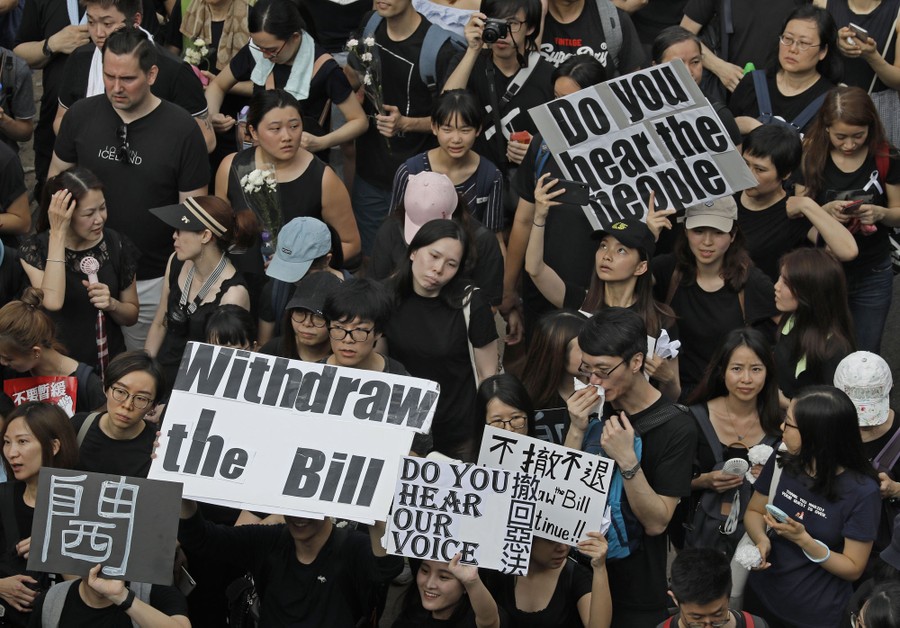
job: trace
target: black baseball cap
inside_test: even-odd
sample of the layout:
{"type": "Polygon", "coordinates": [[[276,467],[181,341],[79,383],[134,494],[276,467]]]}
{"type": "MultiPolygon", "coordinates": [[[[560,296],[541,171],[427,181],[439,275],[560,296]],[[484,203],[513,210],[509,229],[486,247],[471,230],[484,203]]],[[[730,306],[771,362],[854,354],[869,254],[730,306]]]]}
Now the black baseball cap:
{"type": "Polygon", "coordinates": [[[592,239],[599,240],[609,234],[627,247],[644,251],[647,260],[651,259],[655,251],[655,238],[653,234],[644,222],[635,218],[627,218],[615,222],[607,228],[595,231],[592,235],[592,239]]]}

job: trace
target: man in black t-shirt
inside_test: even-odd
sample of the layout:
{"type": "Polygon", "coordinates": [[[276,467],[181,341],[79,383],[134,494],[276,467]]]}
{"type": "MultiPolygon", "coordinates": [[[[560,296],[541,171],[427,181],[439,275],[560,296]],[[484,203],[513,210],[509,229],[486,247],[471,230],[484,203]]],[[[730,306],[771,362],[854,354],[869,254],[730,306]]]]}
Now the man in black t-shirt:
{"type": "Polygon", "coordinates": [[[607,69],[609,76],[625,75],[647,65],[647,60],[631,18],[627,13],[613,6],[611,0],[549,0],[547,12],[545,16],[540,50],[545,59],[556,67],[574,54],[591,54],[607,69]],[[612,28],[602,20],[598,3],[608,3],[610,11],[615,11],[621,44],[618,51],[610,50],[608,44],[611,37],[607,29],[612,28]]]}
{"type": "Polygon", "coordinates": [[[107,226],[128,236],[142,253],[137,266],[137,287],[141,307],[138,324],[123,329],[129,349],[141,349],[159,301],[167,259],[172,250],[172,230],[149,213],[148,209],[183,202],[187,197],[205,195],[209,178],[209,162],[202,134],[193,119],[184,110],[153,95],[150,89],[157,76],[156,50],[142,31],[126,28],[112,33],[105,43],[103,57],[106,95],[86,98],[74,104],[63,120],[55,147],[50,173],[54,175],[77,164],[94,172],[103,181],[108,213],[107,226]]]}
{"type": "MultiPolygon", "coordinates": [[[[352,193],[352,204],[361,238],[363,255],[370,255],[378,228],[390,211],[391,187],[396,169],[409,158],[437,145],[431,130],[430,114],[434,92],[422,79],[420,72],[420,58],[425,36],[432,24],[414,9],[411,0],[393,0],[389,3],[376,3],[376,10],[381,19],[373,34],[380,60],[384,112],[377,112],[367,98],[364,107],[368,116],[374,117],[365,134],[357,139],[356,173],[352,193]]],[[[436,89],[441,89],[459,49],[452,39],[447,39],[439,50],[435,61],[436,89]]],[[[370,13],[364,19],[359,30],[363,31],[370,18],[370,13]]]]}
{"type": "MultiPolygon", "coordinates": [[[[60,124],[68,109],[78,100],[103,93],[102,70],[102,48],[110,33],[131,25],[139,28],[142,20],[141,9],[141,0],[116,0],[110,1],[88,0],[81,3],[85,8],[92,43],[79,48],[70,55],[65,67],[65,75],[59,93],[59,105],[53,125],[54,131],[58,133],[60,124]]],[[[215,148],[215,135],[208,118],[208,111],[202,85],[187,63],[175,57],[165,48],[156,45],[158,73],[151,92],[158,97],[184,108],[195,120],[200,128],[209,152],[215,148]]]]}
{"type": "Polygon", "coordinates": [[[627,557],[607,563],[613,604],[613,628],[626,628],[655,625],[667,617],[666,574],[667,545],[665,531],[681,498],[689,495],[697,437],[696,425],[687,410],[674,405],[649,383],[644,374],[644,360],[647,348],[647,327],[638,314],[627,308],[610,307],[602,310],[590,319],[577,340],[582,352],[581,373],[588,377],[591,384],[605,388],[605,398],[616,412],[602,423],[602,430],[590,427],[584,440],[584,450],[596,451],[598,443],[606,456],[615,460],[623,480],[623,498],[643,529],[639,547],[627,557]],[[635,435],[641,436],[642,450],[639,456],[635,449],[635,435]]]}
{"type": "Polygon", "coordinates": [[[521,164],[529,146],[530,138],[538,131],[529,114],[528,110],[553,99],[551,77],[554,68],[543,59],[537,49],[537,39],[541,23],[541,5],[539,0],[486,0],[482,4],[483,13],[474,13],[465,28],[468,47],[445,85],[445,90],[468,88],[478,97],[485,111],[484,131],[476,138],[475,150],[489,159],[508,176],[508,170],[521,164]],[[486,19],[500,20],[506,24],[507,33],[492,43],[485,44],[482,37],[486,19]],[[524,134],[525,139],[511,139],[514,133],[524,134]],[[497,135],[498,119],[502,137],[497,135]]]}
{"type": "Polygon", "coordinates": [[[183,628],[190,628],[191,624],[188,618],[188,606],[184,595],[175,586],[155,585],[149,586],[149,599],[144,600],[135,593],[135,589],[142,591],[148,590],[148,585],[141,585],[126,589],[125,582],[99,577],[101,564],[93,567],[88,578],[56,584],[39,600],[30,616],[29,628],[93,628],[100,626],[107,628],[129,628],[134,625],[147,626],[176,625],[183,628]]]}

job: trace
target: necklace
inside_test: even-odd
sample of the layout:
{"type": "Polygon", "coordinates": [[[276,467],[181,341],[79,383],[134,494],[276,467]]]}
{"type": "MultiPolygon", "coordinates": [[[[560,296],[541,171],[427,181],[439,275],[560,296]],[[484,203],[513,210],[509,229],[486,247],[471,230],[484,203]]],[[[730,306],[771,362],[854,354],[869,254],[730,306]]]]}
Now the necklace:
{"type": "MultiPolygon", "coordinates": [[[[728,404],[727,397],[723,400],[726,411],[727,416],[732,427],[733,432],[737,436],[738,440],[737,442],[743,442],[745,437],[750,433],[746,429],[744,434],[742,434],[738,431],[737,424],[735,420],[730,411],[728,404]]],[[[752,427],[748,426],[752,431],[752,427]]]]}

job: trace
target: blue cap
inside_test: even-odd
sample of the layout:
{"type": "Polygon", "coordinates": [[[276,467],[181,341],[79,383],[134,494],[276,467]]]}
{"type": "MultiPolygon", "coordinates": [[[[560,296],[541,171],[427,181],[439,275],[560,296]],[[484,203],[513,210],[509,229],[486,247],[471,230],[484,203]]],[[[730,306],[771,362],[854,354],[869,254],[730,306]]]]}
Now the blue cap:
{"type": "Polygon", "coordinates": [[[304,277],[315,259],[323,256],[331,251],[331,234],[326,224],[316,218],[300,217],[290,221],[279,231],[274,255],[266,271],[267,276],[289,283],[295,283],[304,277]]]}

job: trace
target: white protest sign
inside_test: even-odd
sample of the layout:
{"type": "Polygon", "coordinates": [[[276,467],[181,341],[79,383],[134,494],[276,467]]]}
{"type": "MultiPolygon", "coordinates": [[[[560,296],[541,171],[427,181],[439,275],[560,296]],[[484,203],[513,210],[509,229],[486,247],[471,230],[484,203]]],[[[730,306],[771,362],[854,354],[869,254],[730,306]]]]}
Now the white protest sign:
{"type": "Polygon", "coordinates": [[[733,145],[727,131],[681,61],[677,60],[626,75],[532,108],[529,112],[565,178],[588,183],[592,200],[583,210],[594,229],[607,228],[621,218],[644,218],[650,193],[655,192],[656,209],[674,208],[682,212],[688,206],[725,196],[758,184],[733,145]]]}
{"type": "MultiPolygon", "coordinates": [[[[425,434],[429,431],[439,395],[439,386],[436,382],[418,378],[288,359],[219,346],[190,342],[185,349],[173,389],[205,397],[231,400],[238,404],[250,404],[327,419],[344,419],[360,423],[378,423],[409,428],[425,434]]],[[[250,412],[255,411],[245,406],[234,406],[250,412]]]]}
{"type": "Polygon", "coordinates": [[[209,345],[189,343],[168,405],[156,460],[152,463],[149,478],[183,483],[185,498],[296,516],[335,516],[360,521],[382,520],[387,516],[401,457],[409,453],[414,431],[430,423],[438,386],[425,380],[286,360],[209,345]]]}
{"type": "Polygon", "coordinates": [[[479,464],[531,474],[540,482],[536,491],[537,505],[533,529],[535,535],[572,545],[587,538],[586,532],[598,531],[601,527],[615,462],[610,459],[492,427],[486,426],[478,459],[479,464]]]}
{"type": "Polygon", "coordinates": [[[518,575],[527,574],[532,538],[531,528],[535,509],[536,480],[526,474],[476,466],[471,464],[405,457],[398,478],[391,515],[387,523],[386,544],[388,553],[448,563],[457,553],[461,554],[460,562],[518,575]]]}

